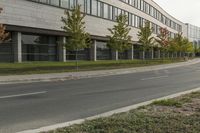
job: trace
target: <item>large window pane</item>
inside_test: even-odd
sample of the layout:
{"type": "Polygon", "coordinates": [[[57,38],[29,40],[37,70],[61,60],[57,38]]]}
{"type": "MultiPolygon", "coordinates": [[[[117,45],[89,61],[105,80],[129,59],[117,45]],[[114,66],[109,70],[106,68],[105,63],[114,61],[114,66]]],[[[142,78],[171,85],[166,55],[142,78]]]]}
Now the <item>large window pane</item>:
{"type": "Polygon", "coordinates": [[[86,2],[85,6],[86,10],[85,10],[87,14],[91,14],[91,0],[86,0],[86,2]]]}
{"type": "Polygon", "coordinates": [[[104,16],[103,14],[104,18],[108,19],[109,14],[108,5],[106,4],[104,4],[104,16]]]}
{"type": "Polygon", "coordinates": [[[80,0],[76,1],[79,2],[77,4],[81,6],[81,11],[84,12],[85,6],[85,0],[80,0]]]}
{"type": "Polygon", "coordinates": [[[92,15],[98,16],[97,15],[97,0],[92,0],[92,15]]]}
{"type": "Polygon", "coordinates": [[[60,4],[59,0],[50,0],[50,3],[51,5],[60,6],[60,4]]]}
{"type": "Polygon", "coordinates": [[[69,0],[61,0],[61,7],[68,8],[69,8],[69,0]]]}
{"type": "Polygon", "coordinates": [[[76,1],[74,0],[70,0],[70,9],[73,9],[76,5],[76,1]]]}

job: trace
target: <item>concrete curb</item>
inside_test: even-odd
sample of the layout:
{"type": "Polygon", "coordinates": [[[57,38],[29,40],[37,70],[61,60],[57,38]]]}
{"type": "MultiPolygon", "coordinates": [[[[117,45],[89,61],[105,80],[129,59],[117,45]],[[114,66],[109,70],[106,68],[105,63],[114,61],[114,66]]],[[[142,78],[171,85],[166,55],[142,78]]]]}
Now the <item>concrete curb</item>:
{"type": "Polygon", "coordinates": [[[198,88],[197,88],[190,90],[174,94],[159,98],[148,101],[133,105],[121,108],[104,113],[90,117],[82,119],[80,119],[76,120],[63,123],[61,123],[49,126],[38,128],[39,129],[28,130],[17,132],[18,133],[38,133],[45,132],[53,130],[60,128],[66,127],[70,126],[74,124],[80,124],[84,122],[86,120],[91,120],[101,117],[108,117],[114,114],[116,114],[130,111],[131,110],[135,109],[142,106],[148,105],[157,100],[160,100],[173,98],[186,94],[194,92],[200,91],[200,87],[198,88]]]}
{"type": "Polygon", "coordinates": [[[86,78],[100,77],[107,76],[116,75],[120,75],[134,73],[145,72],[149,71],[160,70],[185,66],[196,64],[200,62],[200,59],[194,59],[186,62],[176,63],[172,64],[168,64],[152,66],[143,67],[133,68],[120,69],[106,70],[91,71],[81,72],[62,73],[44,74],[25,75],[6,76],[0,76],[0,84],[13,84],[24,83],[43,82],[59,81],[74,80],[86,78]]]}

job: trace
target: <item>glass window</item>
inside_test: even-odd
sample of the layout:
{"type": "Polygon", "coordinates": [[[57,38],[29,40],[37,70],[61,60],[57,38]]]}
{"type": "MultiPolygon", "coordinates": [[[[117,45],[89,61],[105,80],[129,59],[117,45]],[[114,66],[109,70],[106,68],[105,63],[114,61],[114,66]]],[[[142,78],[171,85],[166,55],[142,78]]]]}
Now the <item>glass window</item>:
{"type": "Polygon", "coordinates": [[[91,14],[91,0],[85,0],[86,4],[85,2],[85,7],[86,9],[85,10],[87,14],[91,14]]]}
{"type": "Polygon", "coordinates": [[[139,20],[138,16],[135,16],[135,27],[139,27],[139,20]]]}
{"type": "Polygon", "coordinates": [[[128,21],[129,19],[128,24],[132,26],[132,14],[130,12],[128,15],[128,21]]]}
{"type": "Polygon", "coordinates": [[[104,16],[103,14],[104,18],[108,19],[109,15],[109,11],[108,6],[107,4],[104,4],[104,16]]]}
{"type": "Polygon", "coordinates": [[[109,6],[109,19],[112,20],[113,18],[113,7],[111,6],[109,6]]]}
{"type": "Polygon", "coordinates": [[[118,16],[121,14],[122,14],[122,10],[120,9],[118,9],[117,17],[118,16]]]}
{"type": "Polygon", "coordinates": [[[138,0],[134,0],[134,4],[135,8],[138,8],[138,0]]]}
{"type": "Polygon", "coordinates": [[[97,5],[97,0],[92,0],[92,15],[98,16],[97,15],[97,7],[98,3],[97,5]]]}
{"type": "Polygon", "coordinates": [[[39,2],[48,4],[48,0],[39,0],[39,2]]]}
{"type": "Polygon", "coordinates": [[[60,6],[60,4],[59,0],[50,0],[50,3],[51,5],[60,6]]]}
{"type": "Polygon", "coordinates": [[[68,8],[69,8],[69,0],[61,0],[61,7],[68,8]]]}
{"type": "Polygon", "coordinates": [[[85,1],[83,0],[78,0],[77,3],[77,4],[81,6],[81,11],[84,12],[85,6],[85,1]]]}
{"type": "Polygon", "coordinates": [[[132,26],[135,26],[135,15],[132,15],[132,26]]]}
{"type": "Polygon", "coordinates": [[[102,2],[98,2],[98,16],[103,18],[103,3],[102,2]]]}
{"type": "Polygon", "coordinates": [[[118,15],[118,9],[115,7],[113,7],[113,20],[117,20],[116,19],[118,15]]]}
{"type": "Polygon", "coordinates": [[[107,47],[107,43],[106,42],[102,42],[98,41],[96,42],[97,46],[97,59],[100,60],[107,60],[111,59],[111,50],[107,47]]]}
{"type": "Polygon", "coordinates": [[[152,17],[154,13],[154,9],[151,5],[150,7],[150,14],[152,17]]]}
{"type": "Polygon", "coordinates": [[[145,1],[141,0],[141,8],[140,8],[143,12],[144,8],[144,2],[145,1]]]}
{"type": "Polygon", "coordinates": [[[69,1],[70,3],[70,9],[73,9],[76,5],[75,0],[71,0],[69,1]]]}
{"type": "Polygon", "coordinates": [[[146,13],[149,14],[149,5],[150,4],[146,3],[146,13]]]}
{"type": "Polygon", "coordinates": [[[141,9],[141,0],[138,0],[138,9],[141,9]]]}

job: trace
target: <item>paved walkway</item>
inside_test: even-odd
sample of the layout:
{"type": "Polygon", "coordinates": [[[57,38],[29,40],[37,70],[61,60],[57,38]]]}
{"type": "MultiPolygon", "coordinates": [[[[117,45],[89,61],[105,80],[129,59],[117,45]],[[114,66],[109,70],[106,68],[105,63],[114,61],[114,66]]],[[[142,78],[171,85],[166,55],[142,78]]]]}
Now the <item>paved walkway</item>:
{"type": "Polygon", "coordinates": [[[9,84],[22,83],[41,82],[60,81],[68,80],[72,80],[84,78],[99,77],[113,75],[118,75],[131,73],[142,72],[158,70],[172,68],[190,65],[200,63],[200,59],[195,59],[185,62],[159,65],[142,67],[132,68],[117,69],[109,70],[88,71],[80,72],[74,72],[60,73],[42,74],[23,75],[5,76],[0,76],[0,84],[9,84]]]}

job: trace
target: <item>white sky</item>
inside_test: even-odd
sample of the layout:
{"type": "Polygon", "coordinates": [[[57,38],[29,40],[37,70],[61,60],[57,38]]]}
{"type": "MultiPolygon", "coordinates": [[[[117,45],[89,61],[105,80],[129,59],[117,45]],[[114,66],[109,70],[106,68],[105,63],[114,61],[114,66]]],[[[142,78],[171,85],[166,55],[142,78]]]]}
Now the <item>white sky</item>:
{"type": "Polygon", "coordinates": [[[200,27],[200,0],[153,0],[157,3],[166,11],[171,15],[181,21],[185,23],[189,23],[200,27]]]}

